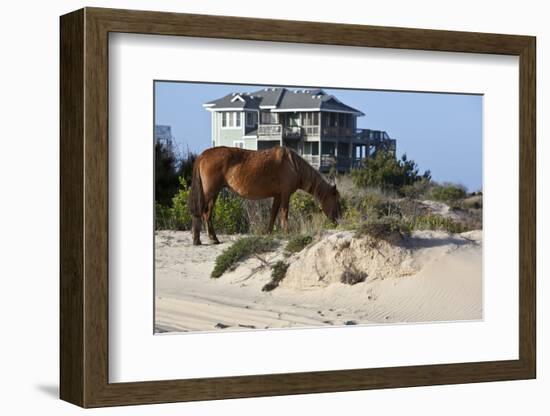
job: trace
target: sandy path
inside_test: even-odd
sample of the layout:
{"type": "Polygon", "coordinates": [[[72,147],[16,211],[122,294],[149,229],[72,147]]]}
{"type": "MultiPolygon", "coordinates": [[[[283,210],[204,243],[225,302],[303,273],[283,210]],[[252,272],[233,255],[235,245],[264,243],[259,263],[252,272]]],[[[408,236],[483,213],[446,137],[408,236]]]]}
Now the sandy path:
{"type": "MultiPolygon", "coordinates": [[[[189,233],[164,231],[156,234],[156,327],[158,332],[238,330],[380,323],[441,321],[482,319],[481,233],[451,237],[443,233],[426,232],[419,234],[414,241],[421,246],[412,251],[409,260],[420,268],[413,275],[391,278],[378,278],[372,274],[365,282],[351,286],[336,282],[296,287],[292,280],[271,292],[262,292],[261,287],[270,280],[270,270],[257,259],[248,259],[235,270],[215,280],[209,277],[216,257],[234,241],[236,237],[222,236],[223,244],[192,247],[189,233]]],[[[271,263],[282,258],[281,250],[263,256],[264,261],[271,263]]],[[[309,271],[307,278],[313,279],[314,271],[309,271]]],[[[316,256],[306,251],[301,256],[316,256]]],[[[337,237],[350,238],[348,233],[337,237]]],[[[289,261],[298,262],[301,258],[293,258],[289,261]]]]}

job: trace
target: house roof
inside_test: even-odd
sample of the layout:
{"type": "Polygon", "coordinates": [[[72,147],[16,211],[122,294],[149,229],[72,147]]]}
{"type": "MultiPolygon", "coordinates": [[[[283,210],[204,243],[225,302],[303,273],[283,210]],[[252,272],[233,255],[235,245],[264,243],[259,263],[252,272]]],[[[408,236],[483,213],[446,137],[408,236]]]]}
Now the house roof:
{"type": "Polygon", "coordinates": [[[353,113],[359,116],[365,115],[364,113],[354,108],[343,103],[332,95],[328,94],[321,89],[303,89],[293,90],[279,87],[267,88],[254,92],[231,93],[219,99],[208,102],[202,105],[210,111],[220,111],[224,109],[247,110],[269,109],[276,112],[293,111],[325,111],[353,113]]]}

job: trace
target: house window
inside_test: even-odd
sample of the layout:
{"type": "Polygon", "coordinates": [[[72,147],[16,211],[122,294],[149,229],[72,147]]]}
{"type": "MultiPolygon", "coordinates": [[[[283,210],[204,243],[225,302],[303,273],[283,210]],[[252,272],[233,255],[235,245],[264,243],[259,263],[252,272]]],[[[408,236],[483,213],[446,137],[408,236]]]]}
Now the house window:
{"type": "Polygon", "coordinates": [[[240,112],[222,112],[222,127],[227,128],[239,128],[241,125],[241,117],[240,112]]]}
{"type": "Polygon", "coordinates": [[[243,149],[244,147],[244,141],[234,141],[233,143],[234,147],[240,148],[243,149]]]}
{"type": "Polygon", "coordinates": [[[268,111],[262,111],[261,114],[261,124],[277,124],[278,120],[277,113],[272,113],[268,111]]]}
{"type": "Polygon", "coordinates": [[[304,154],[309,155],[318,155],[319,153],[319,143],[317,142],[305,142],[304,145],[304,154]]]}
{"type": "Polygon", "coordinates": [[[303,122],[305,126],[314,126],[318,125],[319,121],[319,113],[317,112],[306,112],[304,113],[303,114],[303,122]]]}

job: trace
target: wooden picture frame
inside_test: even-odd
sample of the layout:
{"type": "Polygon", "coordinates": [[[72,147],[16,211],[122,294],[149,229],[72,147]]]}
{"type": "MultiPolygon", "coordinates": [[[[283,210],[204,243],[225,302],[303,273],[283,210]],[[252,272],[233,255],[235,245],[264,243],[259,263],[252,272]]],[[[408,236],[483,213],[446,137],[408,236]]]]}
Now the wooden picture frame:
{"type": "Polygon", "coordinates": [[[60,395],[62,399],[83,407],[91,407],[344,391],[536,378],[536,305],[535,272],[536,234],[535,63],[536,39],[529,36],[506,35],[305,22],[93,8],[86,8],[62,16],[60,20],[61,108],[60,130],[61,134],[60,297],[60,395]],[[519,146],[520,167],[519,338],[519,359],[515,360],[280,374],[124,383],[109,383],[108,374],[108,115],[108,36],[110,32],[305,43],[509,55],[518,56],[520,69],[519,146]]]}

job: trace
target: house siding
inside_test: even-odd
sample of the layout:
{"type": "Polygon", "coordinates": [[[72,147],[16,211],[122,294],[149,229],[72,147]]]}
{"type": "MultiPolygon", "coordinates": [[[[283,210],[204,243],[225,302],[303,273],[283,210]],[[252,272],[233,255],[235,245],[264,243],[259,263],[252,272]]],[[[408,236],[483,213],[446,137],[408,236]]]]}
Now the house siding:
{"type": "Polygon", "coordinates": [[[244,141],[244,148],[248,150],[258,150],[257,145],[257,140],[253,138],[251,139],[243,139],[244,141]]]}
{"type": "Polygon", "coordinates": [[[222,123],[221,122],[222,114],[217,112],[215,118],[217,122],[216,130],[217,132],[216,142],[216,146],[233,146],[235,141],[242,141],[244,133],[244,125],[243,114],[245,113],[240,112],[239,116],[241,120],[241,126],[237,128],[225,128],[221,127],[222,123]]]}

